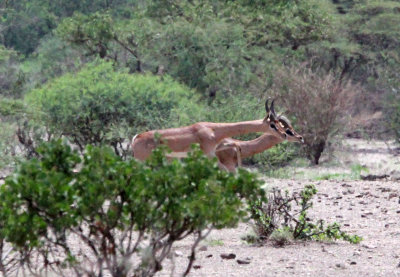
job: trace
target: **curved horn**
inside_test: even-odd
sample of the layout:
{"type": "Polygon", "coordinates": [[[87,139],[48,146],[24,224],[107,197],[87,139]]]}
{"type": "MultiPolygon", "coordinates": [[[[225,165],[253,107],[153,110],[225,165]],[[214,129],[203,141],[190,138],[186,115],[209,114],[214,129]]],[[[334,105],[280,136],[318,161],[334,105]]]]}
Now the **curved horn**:
{"type": "Polygon", "coordinates": [[[266,114],[267,113],[268,115],[270,111],[268,103],[269,103],[269,98],[268,98],[265,103],[266,114]]]}
{"type": "Polygon", "coordinates": [[[270,107],[271,112],[276,118],[277,116],[274,110],[274,103],[275,99],[273,99],[270,107]]]}

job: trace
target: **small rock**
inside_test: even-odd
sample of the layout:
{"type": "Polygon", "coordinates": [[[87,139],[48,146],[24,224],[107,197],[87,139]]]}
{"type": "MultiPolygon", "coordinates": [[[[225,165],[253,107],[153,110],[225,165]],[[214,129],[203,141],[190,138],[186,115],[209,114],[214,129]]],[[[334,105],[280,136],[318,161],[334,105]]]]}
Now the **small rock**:
{"type": "MultiPolygon", "coordinates": [[[[389,194],[388,198],[390,201],[393,197],[394,198],[398,196],[397,193],[393,192],[389,194]]],[[[399,200],[400,202],[400,197],[399,200]]]]}
{"type": "Polygon", "coordinates": [[[200,269],[202,267],[199,265],[194,265],[193,268],[196,269],[200,269]]]}
{"type": "Polygon", "coordinates": [[[366,212],[360,216],[362,217],[366,217],[370,215],[374,215],[373,214],[372,212],[366,212]]]}
{"type": "Polygon", "coordinates": [[[350,264],[351,265],[355,265],[358,264],[354,261],[351,261],[350,264]]]}
{"type": "Polygon", "coordinates": [[[184,255],[183,254],[181,251],[175,251],[175,253],[174,253],[176,257],[180,257],[184,255]]]}
{"type": "Polygon", "coordinates": [[[344,183],[340,186],[345,187],[350,187],[352,186],[346,183],[344,183]]]}
{"type": "Polygon", "coordinates": [[[250,264],[251,259],[250,258],[246,258],[246,259],[241,260],[243,259],[237,259],[237,263],[240,264],[250,264]]]}
{"type": "Polygon", "coordinates": [[[341,263],[339,263],[337,264],[336,265],[337,268],[345,269],[347,267],[343,264],[341,263]]]}
{"type": "Polygon", "coordinates": [[[353,256],[359,256],[362,254],[358,251],[355,251],[353,254],[353,256]]]}
{"type": "Polygon", "coordinates": [[[344,226],[349,227],[350,225],[351,224],[345,223],[344,226]]]}
{"type": "Polygon", "coordinates": [[[346,191],[350,194],[354,194],[355,193],[355,189],[354,188],[350,188],[346,191]]]}
{"type": "Polygon", "coordinates": [[[206,258],[210,258],[214,256],[211,254],[210,254],[206,256],[206,258]]]}
{"type": "Polygon", "coordinates": [[[204,245],[200,247],[199,250],[200,251],[207,251],[208,247],[207,249],[207,246],[204,245]]]}
{"type": "Polygon", "coordinates": [[[400,210],[398,210],[395,212],[399,214],[400,212],[400,210]]]}
{"type": "Polygon", "coordinates": [[[400,172],[393,172],[391,175],[391,180],[396,181],[400,180],[400,172]]]}
{"type": "Polygon", "coordinates": [[[363,247],[369,249],[373,249],[377,248],[377,246],[370,244],[364,244],[366,243],[360,245],[363,247]]]}
{"type": "Polygon", "coordinates": [[[235,259],[236,257],[236,255],[232,253],[228,254],[222,254],[220,255],[222,259],[235,259]]]}
{"type": "Polygon", "coordinates": [[[397,267],[400,268],[400,261],[399,264],[398,263],[397,267]]]}

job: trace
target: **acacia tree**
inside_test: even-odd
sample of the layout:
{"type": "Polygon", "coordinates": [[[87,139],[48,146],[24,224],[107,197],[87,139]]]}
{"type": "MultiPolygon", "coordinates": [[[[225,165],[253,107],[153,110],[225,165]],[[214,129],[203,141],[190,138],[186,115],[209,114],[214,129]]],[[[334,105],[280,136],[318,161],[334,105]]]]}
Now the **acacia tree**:
{"type": "Polygon", "coordinates": [[[124,66],[130,67],[131,72],[142,72],[142,63],[138,53],[138,47],[134,33],[125,32],[118,28],[117,24],[109,13],[94,13],[89,15],[85,15],[80,13],[76,13],[71,17],[67,18],[62,21],[56,30],[56,34],[64,40],[73,45],[83,48],[87,56],[97,56],[103,59],[111,60],[115,62],[124,62],[124,66]],[[124,57],[128,54],[131,57],[127,59],[124,57]],[[129,66],[132,64],[136,64],[133,66],[129,66]],[[135,62],[132,61],[133,58],[135,62]]]}

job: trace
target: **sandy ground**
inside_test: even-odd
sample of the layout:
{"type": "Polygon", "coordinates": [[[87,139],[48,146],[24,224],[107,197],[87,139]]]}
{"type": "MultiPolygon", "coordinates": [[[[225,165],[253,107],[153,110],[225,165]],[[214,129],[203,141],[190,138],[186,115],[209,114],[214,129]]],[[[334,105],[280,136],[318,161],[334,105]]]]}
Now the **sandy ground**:
{"type": "MultiPolygon", "coordinates": [[[[204,243],[203,251],[199,251],[195,264],[201,268],[192,270],[191,276],[349,276],[400,276],[400,188],[399,183],[388,181],[375,181],[371,182],[353,181],[346,182],[328,181],[314,182],[319,192],[315,198],[312,218],[320,218],[332,223],[336,221],[342,225],[344,231],[362,236],[364,240],[359,245],[353,245],[346,242],[323,243],[319,242],[296,242],[281,248],[277,248],[269,244],[262,246],[252,246],[243,241],[241,237],[252,233],[252,227],[248,224],[241,224],[238,228],[213,231],[204,243]],[[230,260],[222,259],[219,255],[234,253],[237,258],[230,260]],[[244,265],[237,264],[237,259],[250,260],[250,264],[244,265]]],[[[175,265],[176,269],[173,276],[178,276],[183,269],[190,246],[191,240],[179,243],[175,250],[175,265]]],[[[287,187],[299,191],[309,181],[275,180],[270,180],[271,184],[287,187]]],[[[167,266],[164,272],[157,276],[169,276],[171,267],[167,266]]]]}
{"type": "MultiPolygon", "coordinates": [[[[339,241],[335,242],[295,242],[281,248],[274,247],[271,243],[261,246],[248,245],[242,238],[254,232],[250,223],[242,223],[238,228],[213,231],[201,245],[203,246],[198,253],[190,276],[302,276],[400,276],[400,181],[390,177],[375,181],[333,180],[315,181],[316,177],[326,174],[345,173],[350,171],[347,167],[357,164],[368,168],[368,174],[387,174],[394,177],[400,170],[400,156],[392,143],[351,139],[346,141],[340,149],[334,152],[330,159],[315,167],[288,167],[295,177],[297,172],[306,172],[297,175],[296,179],[266,179],[266,186],[270,187],[274,186],[292,191],[299,191],[307,184],[315,184],[319,192],[314,198],[314,206],[310,212],[311,218],[324,219],[327,223],[339,222],[345,232],[362,236],[364,241],[357,245],[339,241]],[[228,260],[221,258],[220,254],[235,254],[236,258],[228,260]],[[237,260],[248,260],[250,264],[239,264],[237,260]]],[[[179,276],[184,271],[192,240],[181,241],[174,249],[174,256],[157,276],[179,276]],[[171,273],[173,263],[175,270],[171,273]]]]}

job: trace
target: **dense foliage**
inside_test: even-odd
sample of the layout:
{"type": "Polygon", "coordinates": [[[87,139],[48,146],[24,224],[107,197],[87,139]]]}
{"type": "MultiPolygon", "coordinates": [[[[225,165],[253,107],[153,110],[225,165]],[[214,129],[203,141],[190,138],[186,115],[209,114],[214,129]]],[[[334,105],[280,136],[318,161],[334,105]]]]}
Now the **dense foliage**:
{"type": "MultiPolygon", "coordinates": [[[[282,98],[286,97],[277,83],[277,73],[289,70],[302,64],[311,72],[307,77],[312,85],[312,76],[332,76],[333,83],[356,84],[355,90],[362,91],[362,96],[349,112],[356,116],[360,114],[370,114],[373,123],[365,128],[372,136],[376,126],[386,126],[386,130],[379,130],[379,135],[397,127],[398,121],[395,111],[399,101],[397,96],[393,97],[393,92],[398,90],[397,82],[400,69],[399,35],[400,3],[392,0],[300,0],[221,1],[209,0],[203,1],[161,0],[147,1],[125,0],[92,1],[8,0],[0,2],[0,95],[10,98],[23,98],[24,94],[33,90],[43,92],[77,74],[83,83],[91,83],[92,75],[86,73],[85,65],[99,59],[112,63],[115,74],[144,74],[149,78],[149,73],[162,76],[165,82],[178,82],[192,89],[186,94],[201,98],[194,105],[173,101],[174,109],[188,111],[190,118],[184,114],[158,122],[153,113],[158,108],[139,105],[134,113],[140,122],[138,130],[182,125],[198,121],[212,120],[226,122],[253,119],[246,111],[272,94],[282,98]],[[226,105],[236,105],[238,99],[246,99],[242,107],[230,107],[236,114],[218,111],[226,109],[226,105]],[[385,115],[390,121],[389,125],[384,123],[384,118],[372,117],[380,111],[387,111],[385,115]]],[[[113,137],[130,136],[138,126],[126,126],[133,118],[122,118],[122,130],[129,130],[113,137]]],[[[296,107],[296,111],[291,110],[288,115],[296,124],[301,121],[302,107],[296,107]]],[[[288,85],[295,88],[302,73],[293,72],[293,80],[288,79],[288,85]]],[[[310,154],[312,146],[308,145],[306,151],[295,153],[304,153],[315,163],[319,154],[310,154]]],[[[299,132],[313,134],[310,121],[307,127],[295,125],[299,132]]],[[[307,97],[314,103],[322,100],[311,92],[307,97]]],[[[328,130],[330,135],[321,140],[334,139],[335,130],[328,130]]],[[[95,139],[110,143],[116,140],[109,139],[95,139]]],[[[319,138],[315,137],[310,139],[324,145],[319,138]]],[[[36,113],[48,113],[46,109],[36,113]]],[[[272,160],[281,159],[273,155],[272,160]]],[[[75,139],[85,145],[82,139],[75,139]]],[[[32,134],[31,128],[26,134],[32,134]]],[[[71,128],[66,131],[71,135],[71,128]]]]}
{"type": "MultiPolygon", "coordinates": [[[[105,270],[113,276],[132,276],[132,272],[141,276],[152,276],[160,270],[174,243],[190,235],[194,235],[195,239],[186,274],[190,271],[195,255],[196,246],[211,230],[234,226],[247,215],[245,201],[255,201],[264,195],[259,182],[255,175],[244,170],[235,175],[219,170],[216,160],[210,160],[202,154],[198,147],[194,147],[192,153],[181,162],[168,162],[162,149],[158,149],[145,164],[135,160],[123,161],[108,148],[100,148],[89,146],[82,157],[67,145],[59,140],[38,147],[39,157],[22,163],[14,174],[6,179],[5,184],[0,189],[0,248],[5,240],[12,244],[15,251],[19,251],[22,265],[39,275],[52,271],[65,276],[70,276],[67,271],[57,271],[66,268],[71,268],[77,274],[85,273],[94,276],[105,270]],[[83,247],[72,245],[71,237],[75,237],[83,247]],[[40,266],[34,257],[46,262],[40,266]]],[[[8,262],[2,259],[1,264],[8,262]]]]}
{"type": "Polygon", "coordinates": [[[137,133],[147,129],[156,129],[171,126],[171,122],[175,122],[176,118],[189,118],[191,114],[197,112],[186,108],[197,106],[188,103],[197,101],[189,89],[180,85],[167,76],[162,78],[150,75],[133,75],[122,71],[118,72],[114,71],[111,63],[100,62],[90,64],[77,73],[73,74],[67,74],[48,83],[40,89],[33,90],[26,96],[27,102],[36,107],[40,110],[40,118],[44,125],[48,127],[51,133],[60,133],[71,138],[82,150],[86,144],[98,145],[106,143],[114,146],[137,133]],[[185,107],[185,111],[179,109],[185,107]]]}

